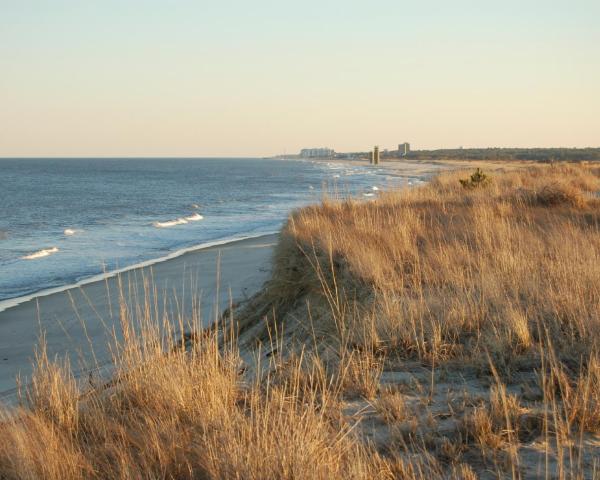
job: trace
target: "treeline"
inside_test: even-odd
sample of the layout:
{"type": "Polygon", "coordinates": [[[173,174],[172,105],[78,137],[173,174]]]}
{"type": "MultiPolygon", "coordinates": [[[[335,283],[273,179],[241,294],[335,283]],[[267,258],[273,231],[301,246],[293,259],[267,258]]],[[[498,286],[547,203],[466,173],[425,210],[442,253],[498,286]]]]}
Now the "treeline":
{"type": "MultiPolygon", "coordinates": [[[[544,162],[561,161],[600,161],[600,148],[475,148],[471,149],[450,149],[428,150],[417,150],[409,152],[407,156],[402,158],[414,159],[433,160],[439,159],[482,160],[527,160],[544,162]]],[[[388,152],[388,157],[398,156],[398,152],[388,152]]]]}

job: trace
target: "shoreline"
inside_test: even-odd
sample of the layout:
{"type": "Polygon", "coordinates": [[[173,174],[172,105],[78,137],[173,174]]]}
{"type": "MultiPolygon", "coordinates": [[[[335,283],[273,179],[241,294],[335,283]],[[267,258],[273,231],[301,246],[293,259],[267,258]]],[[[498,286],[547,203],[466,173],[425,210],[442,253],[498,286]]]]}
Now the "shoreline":
{"type": "Polygon", "coordinates": [[[73,283],[69,283],[59,286],[47,288],[34,292],[11,298],[0,300],[0,313],[1,313],[35,299],[67,291],[71,289],[79,288],[97,282],[101,282],[127,272],[138,269],[144,268],[168,261],[189,253],[217,246],[274,235],[279,231],[273,231],[254,235],[250,235],[212,241],[180,249],[163,256],[147,260],[113,270],[85,277],[73,283]]]}
{"type": "Polygon", "coordinates": [[[451,170],[459,170],[479,168],[495,171],[507,169],[513,170],[538,165],[541,163],[531,160],[475,160],[443,159],[400,159],[396,158],[390,159],[381,159],[379,164],[374,165],[370,164],[368,159],[361,159],[357,158],[349,159],[323,158],[321,159],[306,159],[304,160],[319,163],[328,163],[352,166],[360,166],[376,168],[384,168],[396,172],[400,172],[404,174],[410,172],[416,175],[432,175],[451,170]]]}

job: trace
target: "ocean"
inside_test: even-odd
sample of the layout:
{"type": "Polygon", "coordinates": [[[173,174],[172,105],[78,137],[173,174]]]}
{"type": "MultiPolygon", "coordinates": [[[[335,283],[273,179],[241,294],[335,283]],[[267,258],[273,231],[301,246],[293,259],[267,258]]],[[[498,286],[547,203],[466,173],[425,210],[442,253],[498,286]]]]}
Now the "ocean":
{"type": "Polygon", "coordinates": [[[418,178],[402,176],[382,167],[350,166],[336,162],[240,158],[196,159],[82,159],[0,159],[0,311],[15,303],[15,299],[84,282],[117,271],[167,259],[192,249],[275,232],[279,230],[292,210],[319,201],[325,191],[356,195],[367,200],[376,196],[382,187],[418,182],[418,178]]]}

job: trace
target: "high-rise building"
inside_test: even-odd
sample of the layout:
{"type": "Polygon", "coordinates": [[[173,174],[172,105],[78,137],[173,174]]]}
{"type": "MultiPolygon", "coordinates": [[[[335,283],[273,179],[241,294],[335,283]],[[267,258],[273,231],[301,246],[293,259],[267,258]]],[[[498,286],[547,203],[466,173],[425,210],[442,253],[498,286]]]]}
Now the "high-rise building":
{"type": "Polygon", "coordinates": [[[400,156],[407,156],[410,151],[410,144],[407,142],[403,143],[398,145],[398,151],[400,156]]]}
{"type": "Polygon", "coordinates": [[[373,152],[373,164],[378,165],[380,160],[380,156],[379,147],[377,146],[375,146],[373,152]]]}

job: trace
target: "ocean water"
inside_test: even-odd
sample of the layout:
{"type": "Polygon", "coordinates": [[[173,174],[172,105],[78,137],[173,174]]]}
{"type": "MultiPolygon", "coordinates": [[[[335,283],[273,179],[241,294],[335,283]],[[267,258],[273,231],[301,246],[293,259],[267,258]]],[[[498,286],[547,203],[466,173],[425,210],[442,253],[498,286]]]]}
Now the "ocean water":
{"type": "Polygon", "coordinates": [[[0,159],[0,310],[16,298],[77,283],[86,279],[146,262],[158,261],[190,249],[275,232],[281,227],[291,210],[318,201],[325,189],[364,197],[366,201],[376,196],[380,188],[419,180],[397,175],[383,168],[341,165],[337,163],[264,159],[0,159]]]}

